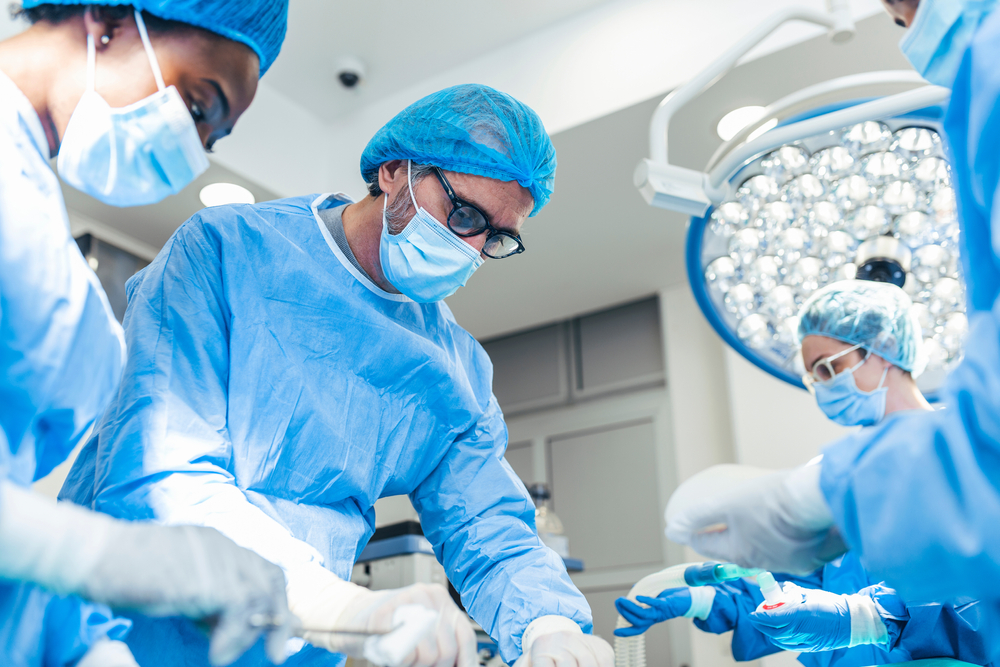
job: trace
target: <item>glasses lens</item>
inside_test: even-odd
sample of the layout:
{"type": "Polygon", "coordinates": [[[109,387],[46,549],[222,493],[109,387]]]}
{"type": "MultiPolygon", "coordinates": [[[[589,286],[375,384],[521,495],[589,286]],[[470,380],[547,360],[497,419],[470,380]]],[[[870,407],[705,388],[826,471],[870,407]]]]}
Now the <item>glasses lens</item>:
{"type": "Polygon", "coordinates": [[[469,206],[463,206],[454,210],[449,218],[448,223],[453,232],[461,236],[471,236],[482,232],[487,226],[486,220],[478,210],[469,206]]]}
{"type": "Polygon", "coordinates": [[[523,251],[523,244],[516,238],[504,232],[498,232],[489,238],[486,242],[483,249],[483,253],[490,257],[498,259],[508,257],[523,251]]]}
{"type": "Polygon", "coordinates": [[[831,379],[833,376],[833,371],[828,361],[823,360],[817,364],[813,370],[813,374],[817,381],[824,382],[831,379]]]}

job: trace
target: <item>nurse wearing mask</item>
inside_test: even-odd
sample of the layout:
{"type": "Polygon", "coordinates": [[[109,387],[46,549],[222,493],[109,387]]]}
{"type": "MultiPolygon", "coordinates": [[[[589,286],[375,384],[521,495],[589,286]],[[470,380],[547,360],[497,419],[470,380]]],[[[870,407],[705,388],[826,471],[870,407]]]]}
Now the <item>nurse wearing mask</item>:
{"type": "Polygon", "coordinates": [[[34,494],[29,486],[63,461],[94,423],[116,392],[125,357],[125,341],[98,281],[72,239],[58,180],[48,164],[53,156],[66,182],[114,206],[149,204],[180,190],[208,167],[204,149],[229,132],[254,97],[258,79],[276,57],[285,32],[287,4],[284,0],[138,0],[133,7],[110,1],[49,3],[27,0],[19,13],[33,25],[0,45],[0,578],[0,664],[13,667],[73,665],[79,661],[102,666],[135,664],[124,645],[113,641],[125,633],[129,622],[112,618],[106,608],[80,599],[159,614],[212,619],[212,662],[229,664],[253,643],[262,631],[250,623],[253,613],[285,619],[270,636],[271,655],[282,660],[288,620],[281,570],[210,529],[125,522],[34,494]]]}
{"type": "MultiPolygon", "coordinates": [[[[481,345],[457,324],[444,299],[462,287],[485,261],[518,261],[522,226],[546,205],[554,187],[556,152],[539,116],[522,102],[489,87],[469,84],[445,89],[414,102],[374,134],[359,160],[369,194],[356,203],[343,194],[314,194],[251,206],[222,206],[205,209],[181,226],[151,264],[130,280],[125,332],[131,351],[121,390],[62,489],[64,497],[122,518],[211,526],[285,568],[289,606],[307,628],[342,627],[383,631],[398,608],[417,601],[440,612],[438,625],[406,663],[415,667],[474,667],[478,661],[473,629],[442,587],[424,585],[374,592],[348,582],[353,564],[374,532],[376,500],[406,493],[419,515],[423,530],[470,615],[497,641],[505,662],[523,667],[611,667],[614,655],[608,643],[591,635],[591,611],[555,553],[541,543],[534,529],[534,504],[504,457],[508,433],[492,387],[492,365],[481,345]]],[[[173,664],[202,665],[204,649],[187,621],[138,618],[128,641],[137,655],[173,664]]],[[[295,665],[335,666],[364,648],[358,639],[306,631],[308,646],[291,659],[295,665]]]]}
{"type": "MultiPolygon", "coordinates": [[[[997,610],[972,599],[953,600],[948,604],[907,604],[886,583],[871,579],[855,552],[849,552],[807,576],[775,575],[794,602],[770,611],[758,610],[763,598],[758,587],[745,579],[707,587],[667,589],[655,598],[639,597],[645,607],[620,597],[615,606],[632,627],[614,631],[619,637],[644,633],[651,625],[676,617],[692,618],[700,629],[718,634],[733,631],[732,649],[735,660],[752,660],[784,649],[802,652],[798,660],[809,667],[853,667],[947,656],[975,664],[988,664],[1000,646],[1000,641],[980,629],[996,627],[996,622],[987,623],[985,613],[1000,621],[997,610]]],[[[800,310],[798,334],[805,367],[811,370],[803,378],[826,416],[842,425],[867,427],[932,409],[914,382],[925,364],[921,354],[921,329],[910,312],[911,300],[902,290],[891,284],[862,281],[845,281],[832,284],[814,294],[800,310]]]]}
{"type": "Polygon", "coordinates": [[[709,556],[780,571],[810,572],[839,551],[835,543],[844,542],[856,551],[874,577],[888,581],[907,599],[942,599],[964,594],[985,600],[999,598],[994,583],[1000,579],[1000,375],[1000,202],[996,197],[1000,181],[1000,116],[995,112],[1000,106],[1000,17],[995,0],[885,0],[891,14],[910,29],[900,44],[913,65],[933,82],[953,88],[944,127],[954,173],[962,233],[962,263],[968,291],[967,313],[970,324],[963,361],[951,372],[941,396],[947,410],[911,414],[905,419],[892,419],[829,446],[820,465],[777,473],[771,478],[752,481],[672,517],[667,531],[670,538],[709,556]]]}

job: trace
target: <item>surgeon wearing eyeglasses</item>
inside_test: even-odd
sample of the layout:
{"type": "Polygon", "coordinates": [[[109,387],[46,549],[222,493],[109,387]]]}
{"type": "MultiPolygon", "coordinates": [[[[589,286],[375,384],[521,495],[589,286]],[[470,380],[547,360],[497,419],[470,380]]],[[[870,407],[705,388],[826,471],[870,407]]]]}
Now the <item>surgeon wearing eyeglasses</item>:
{"type": "MultiPolygon", "coordinates": [[[[528,219],[543,208],[553,192],[556,152],[537,114],[522,102],[484,85],[461,85],[432,94],[406,108],[375,134],[360,157],[369,195],[356,202],[341,194],[310,195],[255,205],[208,207],[180,227],[152,264],[130,281],[125,330],[131,353],[119,396],[70,474],[63,495],[119,517],[211,526],[285,569],[290,610],[302,621],[306,643],[289,664],[338,666],[345,655],[364,657],[364,638],[316,632],[326,627],[385,632],[402,606],[421,605],[439,613],[437,624],[401,666],[476,667],[478,659],[474,630],[443,587],[429,584],[374,592],[349,582],[352,566],[374,531],[376,499],[407,493],[420,517],[421,526],[470,615],[497,641],[505,662],[520,667],[611,667],[614,655],[608,643],[591,635],[592,613],[555,552],[543,545],[534,529],[534,504],[504,457],[508,433],[492,388],[492,365],[481,345],[458,325],[443,300],[462,287],[485,261],[512,261],[527,248],[520,235],[528,219]]],[[[203,641],[186,620],[137,617],[129,641],[136,658],[155,664],[202,665],[203,641]]],[[[265,664],[259,654],[245,657],[240,665],[265,664]]]]}
{"type": "MultiPolygon", "coordinates": [[[[937,602],[907,603],[883,581],[870,576],[853,550],[805,576],[775,574],[791,602],[769,611],[760,608],[763,598],[758,587],[744,579],[706,587],[667,589],[654,598],[640,596],[638,604],[622,597],[616,601],[617,610],[632,626],[614,631],[617,636],[641,634],[654,624],[678,617],[691,618],[701,630],[718,634],[732,631],[732,653],[736,660],[751,660],[783,650],[800,651],[799,661],[808,667],[845,667],[951,656],[975,664],[988,664],[1000,646],[984,628],[996,627],[1000,610],[968,598],[937,602]]],[[[852,280],[834,283],[814,294],[800,309],[798,332],[806,373],[802,379],[827,417],[843,425],[869,427],[910,411],[932,410],[914,381],[924,367],[920,326],[911,312],[911,301],[904,291],[892,284],[852,280]]]]}

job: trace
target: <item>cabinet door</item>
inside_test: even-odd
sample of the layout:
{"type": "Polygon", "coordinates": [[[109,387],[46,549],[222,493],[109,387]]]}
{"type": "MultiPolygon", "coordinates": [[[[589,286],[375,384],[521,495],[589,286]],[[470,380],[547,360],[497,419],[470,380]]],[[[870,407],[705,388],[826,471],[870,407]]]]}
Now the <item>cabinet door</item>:
{"type": "Polygon", "coordinates": [[[663,563],[662,530],[656,474],[655,431],[651,420],[608,427],[601,431],[554,437],[550,444],[551,449],[553,506],[565,526],[571,555],[584,561],[588,571],[663,563]]]}

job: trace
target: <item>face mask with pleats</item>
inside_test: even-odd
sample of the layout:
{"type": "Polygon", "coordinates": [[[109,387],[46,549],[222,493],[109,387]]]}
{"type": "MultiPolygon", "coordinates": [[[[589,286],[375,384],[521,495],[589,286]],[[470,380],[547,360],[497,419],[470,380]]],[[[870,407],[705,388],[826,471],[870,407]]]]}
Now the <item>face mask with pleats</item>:
{"type": "Polygon", "coordinates": [[[818,405],[827,417],[839,424],[846,426],[870,426],[878,423],[885,417],[887,389],[884,385],[889,367],[885,368],[878,386],[870,392],[859,390],[853,373],[864,364],[871,355],[870,351],[858,364],[839,373],[827,381],[813,383],[813,389],[818,405]]]}
{"type": "Polygon", "coordinates": [[[409,191],[416,213],[399,234],[390,235],[386,218],[387,195],[383,203],[383,226],[380,242],[380,257],[383,274],[394,287],[414,301],[421,303],[433,303],[450,296],[463,286],[484,261],[478,251],[452,232],[416,202],[411,183],[411,164],[408,160],[407,173],[409,191]]]}
{"type": "Polygon", "coordinates": [[[166,87],[140,11],[135,11],[135,19],[159,92],[125,107],[113,108],[95,91],[96,51],[92,34],[88,36],[87,86],[71,117],[61,141],[57,162],[60,175],[71,186],[108,204],[121,207],[152,204],[180,191],[208,168],[209,164],[194,121],[187,106],[175,86],[166,87]]]}

